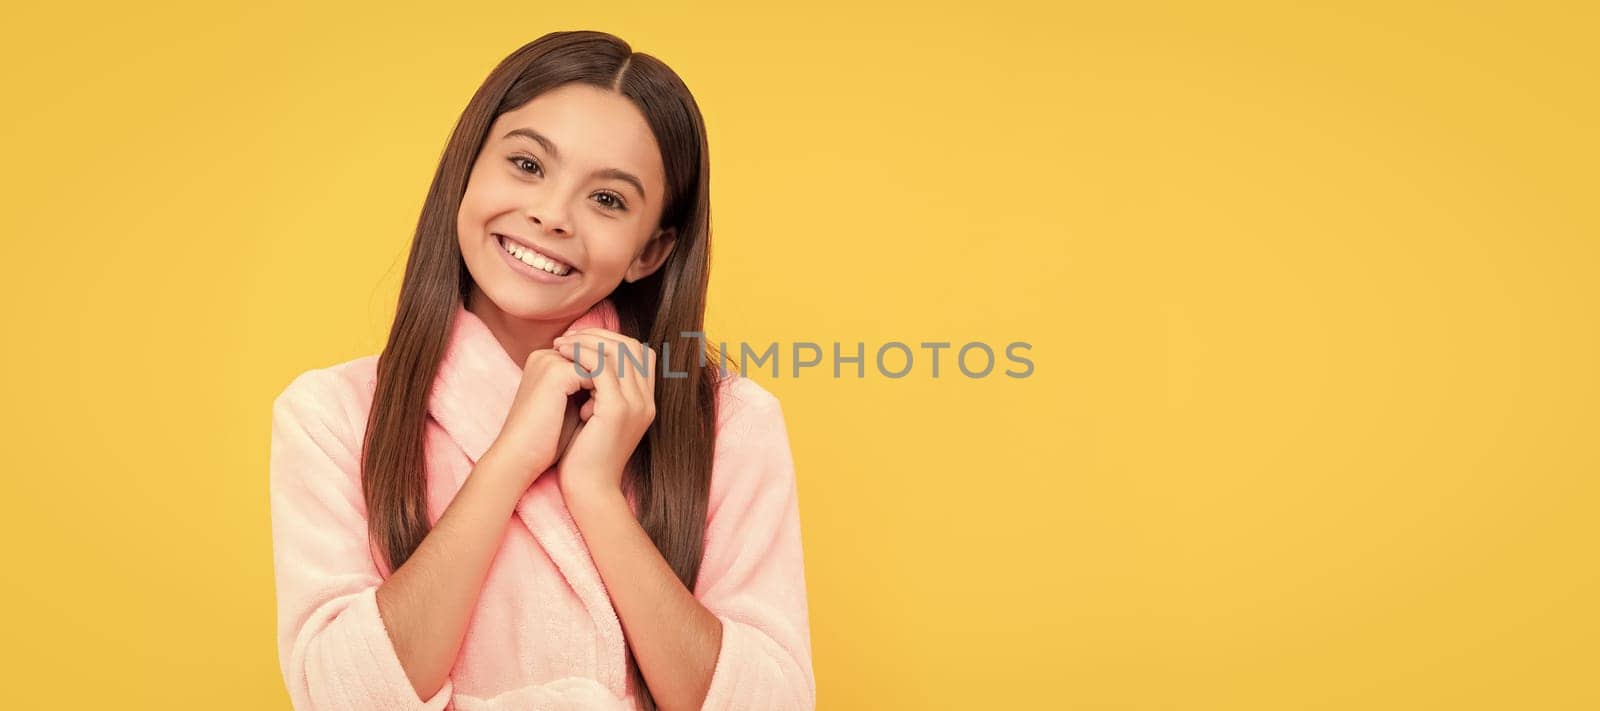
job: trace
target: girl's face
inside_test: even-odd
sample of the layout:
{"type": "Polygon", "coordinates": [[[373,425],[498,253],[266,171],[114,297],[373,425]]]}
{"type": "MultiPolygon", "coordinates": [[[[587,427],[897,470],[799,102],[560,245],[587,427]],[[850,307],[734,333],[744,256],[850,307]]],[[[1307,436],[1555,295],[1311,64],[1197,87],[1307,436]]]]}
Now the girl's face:
{"type": "Polygon", "coordinates": [[[665,177],[659,147],[642,113],[622,94],[575,82],[552,89],[494,120],[471,172],[458,215],[457,229],[461,252],[477,290],[507,316],[528,321],[556,321],[574,318],[611,293],[622,280],[635,281],[651,274],[664,263],[676,239],[672,231],[658,229],[663,208],[665,177]]]}

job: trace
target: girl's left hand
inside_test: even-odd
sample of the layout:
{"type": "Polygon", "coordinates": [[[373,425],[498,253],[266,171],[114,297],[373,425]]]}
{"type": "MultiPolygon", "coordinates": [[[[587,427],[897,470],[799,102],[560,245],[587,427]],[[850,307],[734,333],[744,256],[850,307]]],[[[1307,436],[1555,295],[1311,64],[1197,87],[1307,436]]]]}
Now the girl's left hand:
{"type": "Polygon", "coordinates": [[[579,411],[580,423],[558,465],[560,486],[564,496],[619,493],[624,468],[655,417],[654,388],[656,355],[652,349],[625,335],[604,328],[585,328],[556,339],[552,344],[561,354],[581,365],[591,376],[580,374],[583,387],[590,391],[590,398],[579,411]],[[633,355],[622,355],[625,348],[633,355]]]}

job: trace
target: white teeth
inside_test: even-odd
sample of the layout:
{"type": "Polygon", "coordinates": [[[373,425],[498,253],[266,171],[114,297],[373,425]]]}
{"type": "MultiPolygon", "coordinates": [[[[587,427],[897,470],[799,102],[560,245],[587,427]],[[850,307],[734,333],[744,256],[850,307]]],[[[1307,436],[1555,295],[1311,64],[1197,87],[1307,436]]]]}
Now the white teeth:
{"type": "Polygon", "coordinates": [[[509,240],[502,237],[501,242],[504,249],[514,257],[526,264],[559,276],[564,276],[571,271],[571,267],[555,263],[534,252],[522,248],[509,240]]]}

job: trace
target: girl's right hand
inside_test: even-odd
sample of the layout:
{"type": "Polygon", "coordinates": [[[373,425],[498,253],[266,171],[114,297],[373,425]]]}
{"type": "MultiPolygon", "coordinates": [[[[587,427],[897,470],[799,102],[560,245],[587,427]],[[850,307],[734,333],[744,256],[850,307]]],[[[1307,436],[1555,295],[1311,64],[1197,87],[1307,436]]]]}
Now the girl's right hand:
{"type": "Polygon", "coordinates": [[[570,440],[579,422],[579,405],[572,396],[583,390],[582,377],[575,369],[573,361],[553,348],[532,351],[526,362],[519,387],[501,430],[488,451],[508,462],[520,473],[525,475],[525,483],[530,485],[557,460],[570,440]]]}

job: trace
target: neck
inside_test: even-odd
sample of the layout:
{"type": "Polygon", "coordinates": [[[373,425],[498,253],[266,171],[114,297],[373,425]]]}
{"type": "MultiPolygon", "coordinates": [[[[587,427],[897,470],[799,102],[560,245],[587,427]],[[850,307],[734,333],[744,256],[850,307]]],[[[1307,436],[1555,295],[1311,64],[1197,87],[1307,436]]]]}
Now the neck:
{"type": "Polygon", "coordinates": [[[554,339],[563,333],[570,324],[559,321],[543,321],[523,319],[507,314],[482,292],[480,288],[474,285],[467,299],[466,308],[480,319],[493,334],[511,359],[520,368],[525,365],[530,354],[535,351],[552,347],[554,339]]]}

